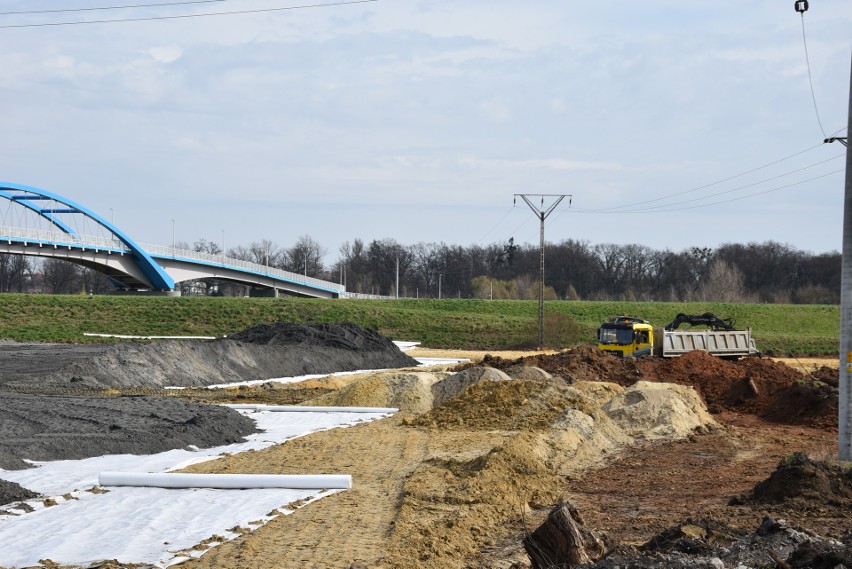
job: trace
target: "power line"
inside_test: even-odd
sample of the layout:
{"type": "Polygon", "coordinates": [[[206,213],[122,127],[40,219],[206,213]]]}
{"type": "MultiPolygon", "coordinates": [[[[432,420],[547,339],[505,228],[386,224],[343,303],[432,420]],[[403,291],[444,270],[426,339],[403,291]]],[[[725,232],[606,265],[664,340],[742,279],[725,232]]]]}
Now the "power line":
{"type": "Polygon", "coordinates": [[[803,41],[809,82],[815,114],[824,139],[828,138],[822,125],[817,105],[813,84],[806,37],[805,31],[804,12],[807,11],[808,6],[807,2],[801,3],[796,1],[796,11],[800,12],[801,17],[803,41]]]}
{"type": "Polygon", "coordinates": [[[616,211],[584,210],[574,209],[573,211],[577,213],[594,214],[636,214],[659,213],[665,213],[683,211],[738,201],[745,199],[778,191],[830,176],[845,171],[845,169],[840,169],[820,175],[767,190],[705,204],[669,209],[648,210],[616,211]]]}
{"type": "Polygon", "coordinates": [[[844,172],[846,168],[840,169],[817,176],[782,186],[733,198],[710,203],[669,210],[664,211],[682,211],[694,209],[738,201],[745,199],[778,191],[830,176],[839,173],[844,172]]]}
{"type": "MultiPolygon", "coordinates": [[[[768,178],[755,182],[724,191],[709,194],[699,197],[681,201],[644,208],[640,211],[652,212],[673,206],[712,198],[718,196],[728,194],[748,188],[753,187],[791,175],[837,159],[845,156],[844,152],[833,157],[768,178]]],[[[605,209],[596,210],[603,213],[618,213],[618,208],[605,209]]],[[[652,201],[659,201],[666,198],[660,198],[657,200],[650,200],[642,203],[648,203],[652,201]]],[[[689,192],[683,192],[685,193],[673,195],[682,195],[689,192]]]]}
{"type": "MultiPolygon", "coordinates": [[[[669,198],[687,194],[718,185],[772,166],[810,151],[816,148],[823,146],[824,143],[815,145],[779,159],[737,174],[706,184],[687,190],[673,193],[661,197],[608,208],[604,208],[600,211],[608,210],[606,211],[628,208],[635,206],[664,200],[669,198]]],[[[843,131],[842,129],[835,132],[843,131]]]]}
{"type": "Polygon", "coordinates": [[[0,12],[0,16],[15,15],[33,15],[63,13],[68,13],[92,11],[100,11],[141,8],[158,7],[165,7],[189,5],[216,3],[225,2],[229,0],[187,0],[182,1],[159,3],[135,4],[127,5],[73,8],[42,10],[10,11],[4,12],[0,12]]]}
{"type": "MultiPolygon", "coordinates": [[[[676,192],[661,197],[608,208],[592,209],[575,208],[571,209],[566,208],[558,213],[554,218],[554,222],[570,211],[586,214],[612,214],[625,213],[630,214],[671,212],[698,208],[725,202],[723,201],[682,208],[672,208],[672,206],[690,202],[708,199],[752,187],[796,173],[841,157],[843,154],[797,169],[789,171],[783,174],[732,189],[706,195],[702,197],[654,207],[625,211],[625,209],[639,205],[653,203],[675,197],[688,194],[720,184],[766,168],[803,154],[824,145],[824,142],[762,165],[728,177],[684,191],[676,192]]],[[[528,217],[510,233],[515,236],[529,221],[528,217]]],[[[782,189],[820,178],[825,176],[819,176],[806,180],[777,188],[782,189]]],[[[726,201],[735,201],[767,192],[758,192],[726,201]]],[[[834,135],[846,129],[846,127],[835,130],[834,135]]],[[[777,191],[777,189],[767,191],[777,191]]]]}
{"type": "Polygon", "coordinates": [[[504,216],[491,227],[477,242],[481,244],[487,236],[491,234],[512,212],[515,208],[514,204],[513,207],[508,210],[504,216]]]}
{"type": "Polygon", "coordinates": [[[216,12],[163,16],[107,19],[99,20],[72,21],[26,24],[0,25],[0,29],[51,27],[77,25],[134,22],[157,21],[216,16],[238,15],[275,12],[314,8],[331,7],[377,2],[380,0],[349,0],[337,2],[324,3],[261,9],[252,9],[222,12],[216,12]]]}

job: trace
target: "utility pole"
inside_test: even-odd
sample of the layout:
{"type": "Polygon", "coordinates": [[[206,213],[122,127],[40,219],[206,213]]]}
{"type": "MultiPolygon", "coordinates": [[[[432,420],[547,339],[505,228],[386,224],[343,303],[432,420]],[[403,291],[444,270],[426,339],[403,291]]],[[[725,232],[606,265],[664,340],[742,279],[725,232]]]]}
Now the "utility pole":
{"type": "MultiPolygon", "coordinates": [[[[840,369],[838,419],[838,458],[843,461],[852,461],[852,153],[847,146],[843,228],[842,271],[841,280],[841,322],[840,369]]],[[[852,128],[852,83],[850,83],[849,108],[847,119],[848,125],[847,137],[852,128]]],[[[850,79],[852,82],[852,69],[850,69],[850,79]]]]}
{"type": "Polygon", "coordinates": [[[396,299],[399,299],[399,257],[397,254],[396,261],[396,299]]]}
{"type": "Polygon", "coordinates": [[[524,200],[536,216],[540,221],[540,273],[538,317],[539,325],[538,350],[544,349],[544,282],[545,276],[544,253],[544,234],[545,220],[561,202],[565,197],[569,197],[569,207],[570,205],[572,196],[563,194],[514,194],[515,204],[518,196],[524,200]],[[532,197],[540,197],[540,206],[535,206],[530,199],[532,197]],[[552,198],[552,204],[547,207],[544,204],[545,198],[552,198]]]}

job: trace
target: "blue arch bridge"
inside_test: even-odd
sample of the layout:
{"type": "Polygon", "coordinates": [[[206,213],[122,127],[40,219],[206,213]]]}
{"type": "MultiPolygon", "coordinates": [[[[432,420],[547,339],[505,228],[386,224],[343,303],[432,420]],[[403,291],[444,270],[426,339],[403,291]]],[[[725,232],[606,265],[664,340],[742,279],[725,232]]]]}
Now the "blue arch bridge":
{"type": "Polygon", "coordinates": [[[59,195],[30,186],[0,182],[0,198],[6,200],[0,219],[0,253],[59,258],[96,270],[109,276],[119,291],[178,295],[177,283],[208,278],[247,285],[252,296],[276,296],[280,294],[322,298],[338,298],[347,294],[342,285],[242,260],[190,250],[137,243],[108,220],[81,205],[59,195]]]}

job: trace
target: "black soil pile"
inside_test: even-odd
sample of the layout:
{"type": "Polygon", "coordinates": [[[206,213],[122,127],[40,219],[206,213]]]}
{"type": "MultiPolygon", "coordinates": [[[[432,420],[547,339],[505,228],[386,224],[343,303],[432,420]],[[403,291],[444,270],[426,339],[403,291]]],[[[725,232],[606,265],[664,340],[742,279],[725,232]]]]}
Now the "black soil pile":
{"type": "Polygon", "coordinates": [[[88,357],[69,359],[67,351],[74,351],[78,346],[52,346],[50,350],[38,352],[39,366],[11,353],[0,353],[0,381],[7,389],[26,390],[51,388],[56,389],[163,387],[167,386],[198,387],[217,384],[353,370],[414,367],[418,362],[404,354],[389,340],[376,332],[349,323],[310,325],[278,323],[259,325],[226,338],[210,341],[177,341],[139,342],[115,344],[87,353],[88,357]],[[31,369],[51,369],[45,358],[55,358],[58,363],[49,374],[32,373],[31,369]]]}
{"type": "Polygon", "coordinates": [[[715,569],[719,567],[786,567],[792,569],[835,569],[839,567],[852,567],[852,533],[843,542],[827,539],[801,528],[766,517],[756,531],[744,535],[740,532],[712,520],[690,520],[666,530],[638,549],[628,546],[617,547],[601,560],[595,563],[577,566],[584,568],[611,569],[629,567],[633,569],[677,569],[698,568],[715,569]]]}
{"type": "Polygon", "coordinates": [[[0,506],[26,500],[32,499],[37,497],[39,495],[23,487],[16,483],[0,479],[0,506]]]}
{"type": "Polygon", "coordinates": [[[481,364],[504,370],[520,365],[535,366],[569,381],[606,381],[628,386],[640,380],[673,383],[695,387],[712,413],[727,411],[753,414],[775,422],[831,429],[837,429],[838,382],[836,370],[825,368],[805,376],[785,364],[762,358],[747,358],[737,361],[724,360],[700,351],[693,351],[681,357],[669,359],[653,357],[623,359],[599,350],[593,346],[585,345],[556,354],[532,356],[511,360],[486,355],[481,364]]]}
{"type": "Polygon", "coordinates": [[[0,469],[20,469],[28,467],[23,459],[42,461],[85,458],[110,454],[150,454],[193,445],[201,449],[240,442],[247,435],[258,431],[252,420],[229,408],[191,403],[177,398],[135,397],[98,398],[94,397],[53,397],[22,394],[4,394],[0,400],[0,469]]]}
{"type": "Polygon", "coordinates": [[[748,532],[735,529],[715,520],[706,518],[696,519],[689,518],[683,523],[669,528],[654,537],[640,548],[642,552],[655,553],[666,553],[677,552],[695,555],[712,555],[718,546],[729,547],[748,532]]]}
{"type": "Polygon", "coordinates": [[[771,504],[792,503],[806,507],[833,506],[852,510],[852,468],[838,463],[811,460],[805,453],[796,452],[782,460],[769,478],[757,484],[750,495],[742,496],[734,500],[734,503],[754,503],[771,504]]]}

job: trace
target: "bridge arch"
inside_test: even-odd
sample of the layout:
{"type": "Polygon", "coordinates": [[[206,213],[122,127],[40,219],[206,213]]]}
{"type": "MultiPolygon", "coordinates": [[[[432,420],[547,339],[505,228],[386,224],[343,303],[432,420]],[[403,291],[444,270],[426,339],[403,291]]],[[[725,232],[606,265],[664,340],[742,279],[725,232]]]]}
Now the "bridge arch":
{"type": "MultiPolygon", "coordinates": [[[[141,247],[131,238],[112,223],[89,209],[69,199],[48,191],[30,186],[0,181],[0,197],[35,214],[49,223],[68,238],[63,240],[51,239],[47,246],[56,250],[60,247],[68,249],[61,258],[92,268],[105,267],[112,271],[111,277],[125,285],[147,287],[156,290],[169,291],[174,289],[175,282],[158,263],[141,247]],[[103,262],[85,255],[87,246],[80,246],[80,236],[65,216],[82,216],[104,230],[122,245],[113,248],[118,255],[114,261],[103,262]]],[[[38,243],[39,249],[44,249],[45,245],[36,235],[22,235],[20,238],[25,248],[29,242],[38,243]]],[[[23,254],[41,256],[60,256],[49,251],[28,251],[23,254]]],[[[10,245],[13,239],[7,238],[10,245]]],[[[108,245],[104,249],[110,249],[108,245]]]]}

